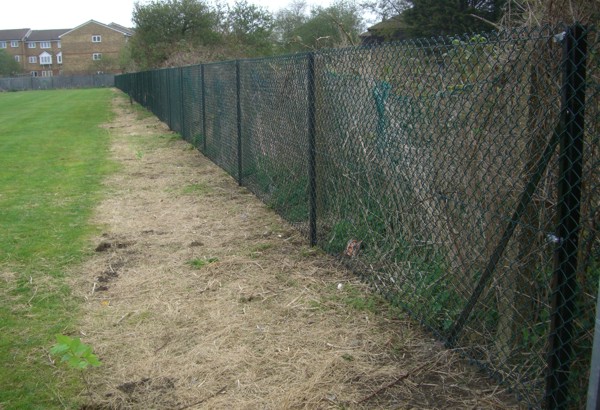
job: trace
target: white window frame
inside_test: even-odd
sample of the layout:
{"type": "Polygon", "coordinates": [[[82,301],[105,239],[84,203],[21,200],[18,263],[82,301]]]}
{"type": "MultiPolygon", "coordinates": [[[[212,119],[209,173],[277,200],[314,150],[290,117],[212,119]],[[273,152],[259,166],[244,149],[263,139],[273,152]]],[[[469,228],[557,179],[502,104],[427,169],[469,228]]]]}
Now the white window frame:
{"type": "Polygon", "coordinates": [[[52,57],[49,53],[45,52],[41,54],[40,53],[39,59],[40,65],[51,65],[52,63],[52,57]]]}
{"type": "Polygon", "coordinates": [[[62,64],[63,60],[62,62],[62,52],[61,52],[56,55],[57,60],[57,64],[62,64]]]}
{"type": "Polygon", "coordinates": [[[28,57],[28,61],[30,64],[34,64],[37,63],[37,56],[30,56],[28,57]]]}
{"type": "Polygon", "coordinates": [[[51,42],[47,41],[43,41],[45,42],[40,42],[40,48],[43,49],[50,49],[51,47],[51,42]]]}
{"type": "Polygon", "coordinates": [[[102,42],[102,38],[101,37],[103,36],[99,35],[92,35],[92,42],[94,43],[98,43],[102,42]]]}
{"type": "Polygon", "coordinates": [[[19,44],[19,41],[17,40],[11,40],[11,47],[14,48],[18,48],[19,44]]]}
{"type": "Polygon", "coordinates": [[[7,48],[7,42],[5,41],[0,41],[0,48],[4,49],[7,48]]]}
{"type": "Polygon", "coordinates": [[[38,72],[36,71],[31,71],[31,73],[30,73],[32,77],[38,77],[38,72]]]}
{"type": "Polygon", "coordinates": [[[45,77],[52,77],[53,75],[53,74],[52,70],[48,70],[46,71],[42,71],[41,73],[42,75],[40,76],[45,77]]]}
{"type": "Polygon", "coordinates": [[[59,40],[57,43],[57,48],[61,49],[59,48],[61,48],[61,43],[59,40]]]}
{"type": "Polygon", "coordinates": [[[15,55],[14,57],[15,61],[20,63],[21,61],[21,56],[19,55],[15,55]]]}
{"type": "Polygon", "coordinates": [[[92,56],[92,60],[96,61],[100,61],[102,58],[102,53],[93,53],[92,56]]]}
{"type": "Polygon", "coordinates": [[[28,42],[28,49],[29,47],[31,49],[36,48],[36,43],[34,42],[28,42]]]}

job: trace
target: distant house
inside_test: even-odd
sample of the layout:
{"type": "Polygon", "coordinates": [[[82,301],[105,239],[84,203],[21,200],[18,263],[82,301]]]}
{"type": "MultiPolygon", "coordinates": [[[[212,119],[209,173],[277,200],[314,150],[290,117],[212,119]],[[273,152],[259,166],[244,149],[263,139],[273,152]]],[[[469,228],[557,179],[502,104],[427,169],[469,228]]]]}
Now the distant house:
{"type": "Polygon", "coordinates": [[[387,41],[400,41],[407,38],[406,30],[407,26],[402,14],[400,14],[380,22],[368,28],[366,32],[360,35],[363,44],[366,45],[378,44],[387,41]]]}
{"type": "Polygon", "coordinates": [[[47,77],[59,75],[62,69],[62,52],[61,48],[60,35],[69,30],[67,29],[56,29],[52,30],[32,30],[25,40],[25,57],[23,60],[23,67],[25,72],[29,73],[33,76],[40,76],[47,77]]]}
{"type": "Polygon", "coordinates": [[[109,73],[120,73],[119,56],[122,49],[133,34],[133,30],[114,23],[107,25],[91,20],[73,29],[33,30],[28,28],[7,30],[0,30],[0,48],[4,49],[20,64],[23,71],[32,76],[54,76],[62,74],[85,74],[102,72],[109,73]]]}
{"type": "Polygon", "coordinates": [[[103,72],[116,73],[120,72],[119,57],[121,51],[133,34],[132,30],[114,23],[107,25],[91,20],[62,34],[60,38],[63,45],[63,73],[68,74],[75,74],[97,72],[103,72]]]}
{"type": "Polygon", "coordinates": [[[25,40],[31,32],[31,29],[27,28],[22,29],[0,30],[0,49],[2,49],[14,58],[21,65],[22,69],[26,56],[25,40]]]}

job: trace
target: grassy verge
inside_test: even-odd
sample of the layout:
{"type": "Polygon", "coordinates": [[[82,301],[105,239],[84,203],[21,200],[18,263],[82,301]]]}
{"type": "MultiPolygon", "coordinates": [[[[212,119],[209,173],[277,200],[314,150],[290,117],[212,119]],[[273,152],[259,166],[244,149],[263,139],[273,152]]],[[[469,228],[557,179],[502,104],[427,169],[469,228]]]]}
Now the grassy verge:
{"type": "Polygon", "coordinates": [[[84,90],[38,91],[14,93],[0,93],[0,211],[0,362],[0,408],[10,409],[74,407],[81,387],[78,377],[61,371],[51,363],[48,354],[56,333],[68,333],[73,329],[77,307],[65,280],[65,268],[85,256],[86,239],[93,229],[87,222],[100,191],[101,178],[114,167],[108,159],[109,140],[106,131],[97,125],[109,121],[112,91],[107,89],[84,90]]]}

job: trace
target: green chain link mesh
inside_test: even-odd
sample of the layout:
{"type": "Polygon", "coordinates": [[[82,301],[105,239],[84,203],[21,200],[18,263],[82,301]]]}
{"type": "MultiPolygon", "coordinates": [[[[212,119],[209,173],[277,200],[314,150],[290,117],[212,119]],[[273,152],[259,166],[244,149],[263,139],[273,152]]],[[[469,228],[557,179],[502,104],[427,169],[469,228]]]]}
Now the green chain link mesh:
{"type": "Polygon", "coordinates": [[[316,244],[341,259],[393,303],[403,307],[441,339],[512,388],[527,406],[584,407],[600,271],[598,238],[600,190],[598,168],[600,125],[599,31],[587,27],[585,102],[579,100],[580,113],[565,112],[565,82],[572,81],[566,76],[583,76],[581,70],[565,75],[565,26],[424,40],[261,59],[235,61],[122,75],[115,80],[118,87],[140,102],[309,237],[311,233],[311,203],[316,204],[316,244]],[[582,194],[576,205],[581,216],[573,221],[577,246],[561,263],[556,261],[561,243],[560,199],[568,193],[582,194]],[[572,158],[561,159],[567,129],[575,130],[583,124],[568,122],[585,110],[584,142],[570,151],[582,155],[582,170],[561,186],[572,158]],[[563,288],[554,286],[561,264],[573,273],[563,288]],[[560,374],[563,365],[571,366],[567,375],[560,374]],[[558,363],[553,374],[548,363],[558,363]]]}

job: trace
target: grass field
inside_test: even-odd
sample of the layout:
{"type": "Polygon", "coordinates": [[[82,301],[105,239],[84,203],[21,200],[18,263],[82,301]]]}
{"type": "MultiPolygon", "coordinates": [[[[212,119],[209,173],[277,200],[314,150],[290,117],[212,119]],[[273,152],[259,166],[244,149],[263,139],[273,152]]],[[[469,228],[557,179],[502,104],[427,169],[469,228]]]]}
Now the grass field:
{"type": "Polygon", "coordinates": [[[56,333],[71,333],[77,318],[77,305],[66,283],[66,268],[80,260],[89,250],[86,240],[94,229],[88,222],[91,212],[101,193],[101,179],[115,167],[108,159],[109,138],[107,131],[97,126],[110,120],[112,91],[108,89],[36,91],[13,93],[0,93],[0,385],[0,409],[38,409],[73,407],[82,388],[79,376],[52,364],[48,354],[56,333]]]}

